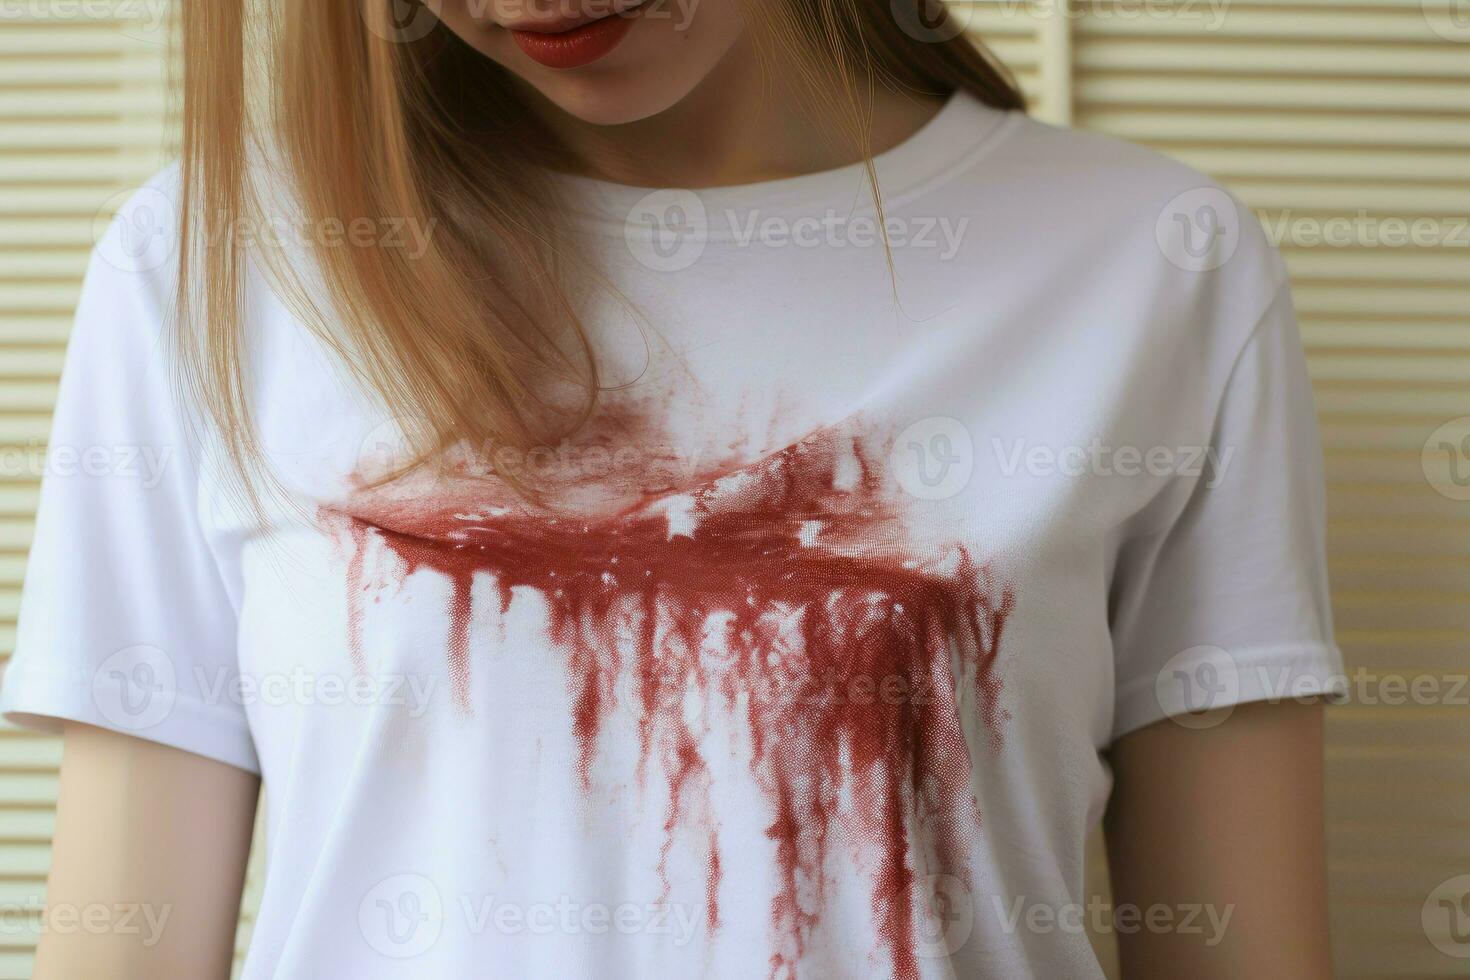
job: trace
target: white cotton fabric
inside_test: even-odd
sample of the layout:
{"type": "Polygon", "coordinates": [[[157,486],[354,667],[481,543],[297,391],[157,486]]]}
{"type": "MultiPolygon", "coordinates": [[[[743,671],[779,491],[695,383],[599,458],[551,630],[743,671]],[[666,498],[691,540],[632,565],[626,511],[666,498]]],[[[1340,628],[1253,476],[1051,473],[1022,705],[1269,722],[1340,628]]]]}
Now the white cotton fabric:
{"type": "MultiPolygon", "coordinates": [[[[175,396],[169,327],[173,257],[135,241],[140,207],[176,199],[176,171],[160,174],[109,232],[91,262],[66,360],[20,618],[0,705],[11,722],[51,730],[72,719],[165,743],[263,776],[270,866],[243,976],[248,980],[433,977],[881,976],[1045,978],[1102,976],[1087,939],[1066,913],[1085,902],[1083,846],[1110,794],[1105,749],[1127,732],[1196,709],[1341,690],[1325,577],[1321,459],[1311,397],[1283,265],[1249,212],[1204,177],[1143,149],[989,109],[961,94],[910,140],[877,158],[894,262],[890,274],[861,167],[693,194],[566,180],[590,249],[642,318],[612,299],[593,300],[587,315],[610,381],[660,409],[670,446],[687,459],[711,459],[733,445],[751,461],[856,418],[904,438],[928,469],[893,474],[914,538],[964,546],[1015,593],[998,656],[999,737],[991,741],[973,700],[961,703],[979,823],[948,915],[917,916],[906,954],[884,942],[872,899],[873,867],[836,827],[822,873],[800,887],[815,912],[795,947],[771,916],[780,887],[769,799],[738,758],[749,735],[733,717],[701,746],[721,864],[718,926],[711,926],[706,845],[684,830],[667,835],[668,782],[634,779],[636,712],[606,722],[588,787],[578,774],[571,663],[547,629],[545,603],[522,591],[497,620],[488,579],[476,578],[466,704],[456,704],[446,651],[448,581],[427,569],[380,584],[363,619],[365,665],[355,668],[349,635],[349,555],[310,515],[351,493],[351,474],[394,427],[256,277],[250,303],[255,411],[266,453],[293,498],[269,503],[270,526],[259,530],[234,494],[209,422],[175,396]],[[1033,907],[1061,921],[1027,928],[1033,907]]],[[[909,867],[924,880],[918,844],[909,867]]]]}

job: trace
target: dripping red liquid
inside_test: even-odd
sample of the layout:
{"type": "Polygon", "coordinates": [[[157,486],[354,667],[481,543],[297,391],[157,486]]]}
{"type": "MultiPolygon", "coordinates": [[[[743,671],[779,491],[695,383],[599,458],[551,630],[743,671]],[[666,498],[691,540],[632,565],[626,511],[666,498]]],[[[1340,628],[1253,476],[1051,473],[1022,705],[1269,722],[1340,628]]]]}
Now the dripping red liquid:
{"type": "Polygon", "coordinates": [[[869,869],[873,915],[896,977],[918,976],[914,920],[921,871],[951,874],[969,883],[968,853],[979,824],[970,747],[961,718],[976,713],[996,745],[1003,719],[995,661],[1015,597],[961,547],[916,556],[903,537],[901,515],[861,442],[828,430],[680,495],[665,494],[596,516],[566,517],[500,501],[399,499],[364,493],[322,516],[346,531],[353,657],[362,665],[363,601],[372,588],[364,554],[379,541],[398,581],[425,570],[449,581],[447,659],[458,706],[470,710],[472,582],[480,574],[495,588],[503,614],[517,588],[539,591],[549,608],[548,639],[567,656],[580,779],[594,781],[598,741],[625,671],[635,677],[641,747],[639,779],[655,754],[670,786],[659,871],[664,878],[674,830],[684,821],[704,821],[708,845],[706,926],[717,929],[722,863],[708,800],[710,772],[682,705],[691,687],[710,704],[745,713],[751,738],[751,773],[772,816],[766,831],[777,852],[779,888],[771,898],[772,974],[793,973],[822,911],[823,868],[830,848],[839,842],[875,856],[869,869]],[[632,638],[633,663],[622,655],[613,633],[632,638]]]}

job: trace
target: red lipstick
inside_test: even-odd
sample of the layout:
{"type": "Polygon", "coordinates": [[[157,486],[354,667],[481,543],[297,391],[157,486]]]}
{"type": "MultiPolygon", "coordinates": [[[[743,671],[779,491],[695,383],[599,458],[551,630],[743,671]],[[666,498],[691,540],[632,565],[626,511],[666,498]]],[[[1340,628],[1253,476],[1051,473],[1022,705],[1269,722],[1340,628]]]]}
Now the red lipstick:
{"type": "Polygon", "coordinates": [[[627,15],[612,14],[605,17],[563,31],[553,32],[511,29],[511,33],[518,47],[531,59],[547,67],[563,70],[583,67],[605,56],[617,46],[632,25],[632,19],[627,15]]]}

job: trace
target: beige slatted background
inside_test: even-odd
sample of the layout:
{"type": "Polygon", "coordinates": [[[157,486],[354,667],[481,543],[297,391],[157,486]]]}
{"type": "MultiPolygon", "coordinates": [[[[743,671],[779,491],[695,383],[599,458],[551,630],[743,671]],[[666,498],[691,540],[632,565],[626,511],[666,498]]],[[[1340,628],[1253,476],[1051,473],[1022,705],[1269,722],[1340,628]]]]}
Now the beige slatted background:
{"type": "MultiPolygon", "coordinates": [[[[0,468],[0,647],[9,652],[13,644],[18,591],[38,485],[38,466],[79,281],[90,249],[94,216],[107,197],[156,171],[161,157],[163,93],[159,41],[145,18],[83,16],[61,5],[31,4],[0,6],[0,276],[0,445],[5,455],[0,468]]],[[[48,857],[59,748],[56,742],[5,728],[0,731],[0,899],[4,913],[0,937],[0,977],[28,977],[48,857]]]]}
{"type": "MultiPolygon", "coordinates": [[[[1083,16],[1073,22],[1073,123],[1155,146],[1225,181],[1273,229],[1290,229],[1279,242],[1291,272],[1323,427],[1329,482],[1330,556],[1339,639],[1351,672],[1439,681],[1445,702],[1470,664],[1470,506],[1432,490],[1421,462],[1421,447],[1440,424],[1470,414],[1470,27],[1470,6],[1435,0],[1302,0],[1294,2],[1234,2],[1217,22],[1205,7],[1179,3],[1164,17],[1083,16]],[[1388,232],[1387,219],[1424,222],[1438,244],[1392,248],[1372,231],[1388,232]],[[1311,235],[1312,223],[1335,217],[1360,220],[1342,246],[1325,246],[1311,235]]],[[[1470,693],[1461,689],[1457,703],[1344,707],[1330,713],[1329,785],[1330,865],[1337,958],[1342,976],[1397,978],[1470,975],[1470,960],[1449,958],[1426,940],[1420,909],[1439,883],[1470,870],[1470,693]]]]}
{"type": "MultiPolygon", "coordinates": [[[[1470,10],[1463,0],[1343,0],[1089,3],[1048,0],[961,0],[954,9],[1016,71],[1038,115],[1153,145],[1225,180],[1273,229],[1288,218],[1282,247],[1292,271],[1327,444],[1331,513],[1331,554],[1339,632],[1350,666],[1378,677],[1429,678],[1445,693],[1470,667],[1470,508],[1431,489],[1420,450],[1438,425],[1470,413],[1470,198],[1470,10]],[[1360,228],[1385,219],[1427,220],[1439,229],[1437,244],[1389,248],[1357,230],[1343,248],[1306,242],[1313,220],[1358,217],[1360,228]]],[[[0,652],[9,649],[37,482],[32,467],[42,445],[75,295],[98,214],[116,191],[137,185],[166,159],[161,0],[0,1],[0,468],[0,652]]],[[[1331,860],[1337,960],[1344,978],[1465,976],[1470,963],[1437,950],[1421,923],[1421,910],[1438,884],[1470,868],[1470,690],[1430,703],[1396,706],[1357,704],[1333,710],[1330,725],[1331,860]]],[[[53,741],[2,729],[0,750],[0,979],[26,977],[47,860],[57,749],[53,741]]],[[[1106,892],[1100,859],[1089,890],[1106,892]]],[[[1443,928],[1432,936],[1455,951],[1443,928]]]]}

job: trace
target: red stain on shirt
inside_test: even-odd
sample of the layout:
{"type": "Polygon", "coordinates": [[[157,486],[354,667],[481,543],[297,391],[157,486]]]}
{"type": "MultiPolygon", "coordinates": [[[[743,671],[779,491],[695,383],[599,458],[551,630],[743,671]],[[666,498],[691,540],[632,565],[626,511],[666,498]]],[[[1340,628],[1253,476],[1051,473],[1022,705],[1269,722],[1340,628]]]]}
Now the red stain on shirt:
{"type": "Polygon", "coordinates": [[[864,441],[829,428],[742,468],[701,476],[687,491],[651,493],[593,513],[572,516],[520,503],[491,484],[434,497],[363,491],[322,516],[346,532],[353,658],[361,666],[364,603],[381,583],[431,571],[449,581],[447,658],[457,706],[469,710],[474,579],[492,587],[503,616],[520,590],[536,591],[547,606],[549,639],[567,655],[580,780],[591,786],[605,720],[620,696],[637,700],[641,782],[656,758],[670,794],[658,867],[668,896],[667,860],[679,825],[701,826],[707,843],[707,926],[717,928],[722,867],[703,738],[712,712],[743,726],[749,740],[750,772],[768,810],[777,866],[771,903],[772,975],[793,974],[823,908],[828,851],[837,844],[851,849],[870,878],[872,913],[897,978],[919,975],[915,925],[927,874],[952,874],[969,885],[968,853],[980,825],[965,718],[975,718],[992,745],[1000,741],[997,654],[1015,595],[958,544],[915,555],[893,487],[886,485],[864,441]]]}

